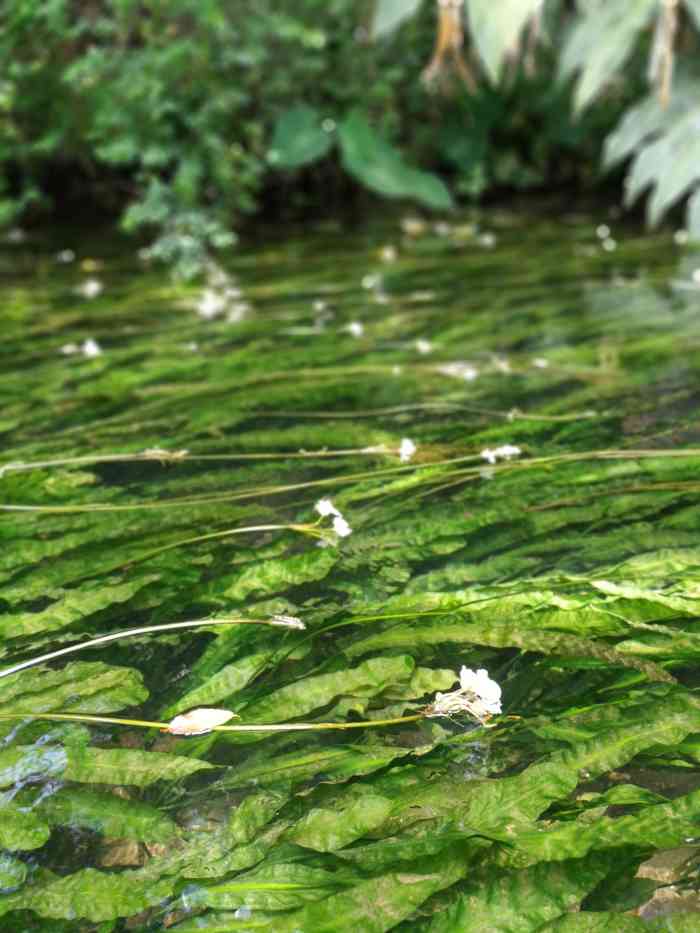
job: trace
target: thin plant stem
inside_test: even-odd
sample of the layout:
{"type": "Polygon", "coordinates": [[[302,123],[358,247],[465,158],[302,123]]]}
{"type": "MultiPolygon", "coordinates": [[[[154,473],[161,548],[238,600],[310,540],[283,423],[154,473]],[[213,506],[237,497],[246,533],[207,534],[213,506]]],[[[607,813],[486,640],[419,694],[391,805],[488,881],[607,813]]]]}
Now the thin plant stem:
{"type": "MultiPolygon", "coordinates": [[[[410,716],[345,723],[332,723],[326,722],[314,723],[251,724],[214,726],[206,732],[231,732],[238,733],[267,732],[271,733],[295,731],[339,730],[380,727],[414,722],[424,719],[424,713],[418,713],[410,716]]],[[[43,713],[35,714],[18,712],[16,713],[0,713],[0,720],[30,719],[35,720],[82,722],[96,724],[110,724],[132,726],[143,728],[156,728],[165,731],[169,731],[169,724],[155,721],[96,716],[79,714],[43,713]]]]}
{"type": "MultiPolygon", "coordinates": [[[[437,467],[452,466],[476,460],[481,462],[481,454],[471,453],[466,455],[428,463],[399,465],[372,471],[365,471],[304,482],[277,486],[263,486],[240,492],[233,492],[210,496],[190,497],[161,501],[147,501],[118,505],[97,503],[82,505],[50,506],[0,503],[0,511],[41,513],[52,514],[133,511],[155,509],[179,508],[245,500],[262,495],[277,495],[305,489],[323,489],[348,483],[381,478],[423,468],[429,468],[426,479],[429,483],[455,475],[471,476],[478,475],[480,467],[472,466],[462,470],[452,470],[436,476],[432,471],[437,467]]],[[[562,463],[609,460],[675,459],[700,456],[700,448],[682,448],[669,450],[643,449],[590,451],[546,456],[491,465],[490,469],[497,473],[513,470],[523,470],[562,463]]]]}
{"type": "Polygon", "coordinates": [[[9,676],[20,671],[93,646],[100,645],[128,637],[156,632],[197,628],[202,627],[238,624],[251,625],[270,625],[278,627],[284,627],[281,623],[271,620],[255,620],[240,618],[230,619],[213,619],[181,622],[142,627],[118,632],[101,636],[21,662],[0,671],[0,678],[9,676]]]}

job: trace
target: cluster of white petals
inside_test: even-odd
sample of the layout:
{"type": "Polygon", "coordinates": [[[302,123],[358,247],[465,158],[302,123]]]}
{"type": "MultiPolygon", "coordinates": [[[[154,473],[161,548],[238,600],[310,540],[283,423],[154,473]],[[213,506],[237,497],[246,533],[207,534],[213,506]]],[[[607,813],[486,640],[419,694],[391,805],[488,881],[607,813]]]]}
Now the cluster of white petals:
{"type": "Polygon", "coordinates": [[[246,302],[241,300],[242,293],[231,276],[217,263],[209,262],[206,271],[207,284],[202,293],[195,307],[197,314],[205,320],[213,320],[226,312],[226,319],[231,323],[239,323],[251,308],[246,302]]]}
{"type": "Polygon", "coordinates": [[[88,338],[81,344],[70,343],[64,344],[61,348],[61,353],[68,356],[77,354],[81,354],[87,358],[95,358],[101,356],[103,352],[101,347],[97,341],[93,338],[88,338]]]}
{"type": "Polygon", "coordinates": [[[493,465],[500,459],[510,460],[511,458],[519,456],[522,452],[520,448],[514,445],[506,444],[494,449],[486,448],[481,453],[481,457],[489,463],[493,465]]]}
{"type": "Polygon", "coordinates": [[[434,701],[425,713],[430,717],[451,716],[465,712],[470,714],[480,721],[486,721],[491,715],[501,714],[501,687],[489,677],[487,670],[481,669],[475,671],[462,665],[459,676],[460,688],[447,694],[437,693],[434,701]]]}
{"type": "Polygon", "coordinates": [[[347,537],[352,533],[352,529],[342,514],[328,498],[323,498],[316,503],[315,508],[318,513],[321,517],[332,517],[332,524],[333,530],[338,537],[347,537]]]}
{"type": "Polygon", "coordinates": [[[399,458],[402,463],[406,463],[410,462],[417,450],[415,443],[410,438],[402,438],[399,449],[399,458]]]}

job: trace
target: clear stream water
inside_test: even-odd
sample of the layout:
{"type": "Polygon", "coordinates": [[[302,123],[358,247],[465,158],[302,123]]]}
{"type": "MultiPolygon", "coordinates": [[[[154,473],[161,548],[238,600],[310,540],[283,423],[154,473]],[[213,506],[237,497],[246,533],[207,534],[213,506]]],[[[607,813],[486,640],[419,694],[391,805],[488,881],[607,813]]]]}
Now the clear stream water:
{"type": "Polygon", "coordinates": [[[496,210],[436,224],[392,217],[351,229],[330,223],[302,233],[272,231],[220,260],[205,284],[177,285],[123,241],[71,232],[34,234],[1,245],[0,436],[0,627],[3,668],[104,634],[188,620],[300,618],[307,630],[240,624],[142,634],[81,651],[0,679],[0,888],[0,930],[107,930],[496,931],[635,929],[696,909],[700,769],[699,655],[700,253],[670,234],[650,235],[597,214],[547,215],[496,210]],[[419,715],[418,721],[341,731],[177,737],[128,725],[43,720],[41,714],[64,713],[166,722],[177,713],[201,706],[229,709],[244,723],[365,722],[419,715]],[[467,714],[451,719],[419,718],[436,693],[452,691],[462,664],[485,669],[503,688],[503,715],[483,728],[467,714]],[[338,540],[313,506],[330,496],[353,530],[338,540]],[[654,897],[659,880],[676,887],[654,897]]]}

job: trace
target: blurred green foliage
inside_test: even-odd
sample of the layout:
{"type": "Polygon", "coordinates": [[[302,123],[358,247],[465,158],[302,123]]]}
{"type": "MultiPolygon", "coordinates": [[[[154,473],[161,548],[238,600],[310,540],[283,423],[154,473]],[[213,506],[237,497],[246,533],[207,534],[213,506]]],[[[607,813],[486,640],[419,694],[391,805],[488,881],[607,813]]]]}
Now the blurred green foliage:
{"type": "MultiPolygon", "coordinates": [[[[197,273],[210,250],[230,246],[243,216],[265,209],[282,215],[345,202],[356,182],[383,196],[411,199],[429,208],[446,209],[456,197],[474,199],[495,188],[526,189],[597,178],[602,142],[620,116],[646,92],[644,74],[650,46],[662,80],[666,52],[678,33],[687,58],[697,47],[691,16],[700,16],[698,0],[687,0],[670,39],[667,0],[585,0],[575,4],[559,0],[467,0],[464,49],[438,49],[427,71],[436,36],[436,8],[430,0],[178,0],[16,0],[5,4],[0,52],[0,223],[85,204],[117,214],[124,230],[156,232],[150,254],[174,264],[185,277],[197,273]]],[[[683,188],[661,199],[661,211],[696,183],[690,167],[683,188]]],[[[687,118],[681,141],[696,130],[687,118]]]]}

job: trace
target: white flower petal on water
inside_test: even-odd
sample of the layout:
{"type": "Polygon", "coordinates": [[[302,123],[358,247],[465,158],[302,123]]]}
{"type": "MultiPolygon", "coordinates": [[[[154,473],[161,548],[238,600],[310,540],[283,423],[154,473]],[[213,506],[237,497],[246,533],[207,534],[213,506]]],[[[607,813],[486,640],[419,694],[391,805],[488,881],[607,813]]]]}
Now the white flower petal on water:
{"type": "Polygon", "coordinates": [[[56,253],[55,257],[57,262],[64,264],[72,263],[76,258],[74,250],[69,249],[63,249],[56,253]]]}
{"type": "Polygon", "coordinates": [[[432,345],[430,341],[424,338],[418,338],[415,342],[415,347],[418,353],[422,355],[426,355],[432,352],[432,345]]]}
{"type": "Polygon", "coordinates": [[[213,708],[198,708],[187,713],[176,716],[168,725],[166,732],[176,735],[200,735],[210,732],[214,727],[224,724],[237,715],[231,711],[213,708]]]}
{"type": "Polygon", "coordinates": [[[471,364],[464,362],[454,362],[441,365],[436,368],[437,372],[443,375],[468,381],[474,381],[479,375],[478,370],[471,364]]]}
{"type": "Polygon", "coordinates": [[[481,451],[481,457],[492,465],[496,464],[498,459],[502,459],[509,460],[520,455],[522,452],[520,448],[514,445],[506,444],[494,449],[487,448],[481,451]]]}
{"type": "Polygon", "coordinates": [[[460,671],[460,685],[463,692],[472,693],[489,714],[501,713],[501,698],[502,694],[501,687],[489,677],[487,669],[472,670],[463,665],[460,671]]]}
{"type": "Polygon", "coordinates": [[[77,288],[77,292],[86,299],[93,299],[100,295],[104,287],[101,281],[95,278],[91,278],[86,280],[77,288]]]}
{"type": "Polygon", "coordinates": [[[506,444],[496,448],[494,452],[497,457],[501,457],[507,460],[519,456],[522,452],[518,446],[506,444]]]}
{"type": "Polygon", "coordinates": [[[225,297],[212,289],[205,289],[202,294],[196,306],[197,314],[205,320],[210,320],[218,316],[225,310],[227,302],[225,297]]]}
{"type": "Polygon", "coordinates": [[[409,463],[416,452],[417,448],[414,442],[408,438],[402,438],[399,449],[399,458],[402,463],[409,463]]]}
{"type": "Polygon", "coordinates": [[[323,498],[315,504],[315,509],[321,517],[334,516],[338,517],[342,514],[337,509],[329,498],[323,498]]]}
{"type": "Polygon", "coordinates": [[[270,624],[283,627],[301,630],[305,630],[306,627],[302,620],[293,616],[279,614],[273,616],[270,620],[270,624]]]}
{"type": "Polygon", "coordinates": [[[66,343],[60,347],[60,352],[65,355],[72,355],[76,354],[80,351],[80,347],[75,343],[66,343]]]}
{"type": "Polygon", "coordinates": [[[348,523],[342,515],[338,515],[333,520],[333,529],[339,537],[347,537],[352,533],[352,529],[348,523]]]}
{"type": "Polygon", "coordinates": [[[351,321],[346,327],[347,332],[356,338],[363,336],[364,332],[364,326],[361,322],[357,321],[351,321]]]}
{"type": "Polygon", "coordinates": [[[81,351],[86,358],[95,358],[101,356],[103,352],[98,342],[93,338],[87,338],[81,346],[81,351]]]}

